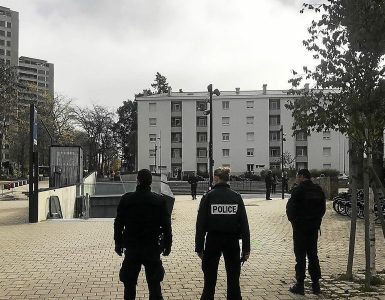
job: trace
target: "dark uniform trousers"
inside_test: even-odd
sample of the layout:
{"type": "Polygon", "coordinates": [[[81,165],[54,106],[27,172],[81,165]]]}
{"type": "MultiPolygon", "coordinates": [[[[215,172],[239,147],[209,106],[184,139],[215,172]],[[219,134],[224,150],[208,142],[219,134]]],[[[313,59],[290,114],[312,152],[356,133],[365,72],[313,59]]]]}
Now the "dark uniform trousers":
{"type": "Polygon", "coordinates": [[[191,185],[191,195],[193,199],[196,199],[197,189],[197,185],[191,185]]]}
{"type": "Polygon", "coordinates": [[[140,246],[126,249],[125,256],[120,272],[120,279],[124,284],[124,300],[134,300],[136,296],[136,288],[138,276],[141,269],[141,265],[144,265],[145,269],[145,273],[148,285],[149,293],[149,299],[154,300],[163,299],[161,292],[161,286],[160,284],[164,277],[164,270],[160,256],[159,245],[149,246],[140,246]]]}
{"type": "Polygon", "coordinates": [[[293,231],[294,251],[296,259],[296,264],[295,268],[296,274],[296,278],[298,282],[304,282],[306,270],[306,255],[308,258],[308,269],[312,282],[318,282],[321,277],[321,271],[317,251],[318,233],[318,229],[299,229],[293,226],[293,231]]]}
{"type": "Polygon", "coordinates": [[[204,253],[202,261],[202,269],[204,273],[204,287],[201,300],[213,300],[214,298],[218,266],[221,255],[223,253],[227,277],[227,299],[232,300],[242,300],[239,281],[241,268],[240,261],[240,254],[239,239],[237,235],[232,234],[232,235],[221,233],[207,233],[204,253]]]}

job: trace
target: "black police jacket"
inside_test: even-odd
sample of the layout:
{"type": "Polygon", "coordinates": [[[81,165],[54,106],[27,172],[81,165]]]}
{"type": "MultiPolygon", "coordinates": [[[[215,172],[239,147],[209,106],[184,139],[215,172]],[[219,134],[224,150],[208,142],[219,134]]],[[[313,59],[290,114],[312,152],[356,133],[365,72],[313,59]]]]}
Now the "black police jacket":
{"type": "Polygon", "coordinates": [[[248,220],[244,203],[240,194],[230,189],[229,185],[225,183],[220,183],[215,185],[213,189],[204,195],[201,200],[198,212],[196,226],[195,249],[196,252],[202,252],[204,248],[204,242],[206,233],[219,233],[240,236],[242,240],[242,250],[245,254],[250,252],[250,234],[248,220]]]}
{"type": "Polygon", "coordinates": [[[302,182],[292,190],[291,196],[287,203],[286,209],[286,213],[289,220],[296,228],[305,230],[310,229],[319,229],[324,215],[326,210],[326,202],[325,195],[322,189],[319,185],[315,184],[310,180],[306,180],[302,182]]]}
{"type": "Polygon", "coordinates": [[[117,215],[114,224],[114,236],[115,244],[124,248],[134,247],[142,245],[154,245],[158,244],[160,235],[163,235],[164,249],[171,249],[172,240],[171,217],[167,210],[166,201],[161,195],[151,192],[151,187],[142,187],[138,185],[135,192],[127,193],[123,195],[117,209],[117,215]]]}
{"type": "Polygon", "coordinates": [[[189,178],[188,182],[191,186],[195,186],[196,187],[198,183],[198,178],[194,176],[193,176],[189,178]]]}

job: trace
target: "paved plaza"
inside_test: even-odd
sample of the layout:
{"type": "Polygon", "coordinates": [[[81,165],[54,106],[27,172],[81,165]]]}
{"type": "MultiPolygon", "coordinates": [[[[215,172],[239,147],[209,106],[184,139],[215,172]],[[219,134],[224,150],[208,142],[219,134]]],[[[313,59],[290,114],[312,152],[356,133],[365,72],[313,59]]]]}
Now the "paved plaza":
{"type": "MultiPolygon", "coordinates": [[[[71,220],[58,220],[48,221],[37,224],[26,224],[28,211],[27,201],[20,197],[15,200],[0,201],[0,299],[122,299],[123,289],[118,277],[119,270],[122,258],[115,254],[113,238],[113,219],[71,220]]],[[[333,276],[343,273],[346,268],[349,226],[349,219],[336,215],[329,202],[319,243],[319,253],[323,275],[322,287],[324,291],[323,295],[317,297],[311,294],[309,284],[306,287],[306,296],[294,296],[287,291],[294,279],[294,260],[292,247],[291,228],[285,214],[285,207],[287,200],[276,198],[271,201],[262,200],[261,195],[248,195],[245,199],[250,224],[252,253],[249,260],[242,266],[241,281],[243,299],[370,299],[385,299],[384,288],[366,297],[359,293],[358,286],[336,281],[333,276]]],[[[171,256],[163,258],[166,273],[163,285],[165,299],[199,299],[203,284],[203,276],[200,266],[200,260],[194,253],[195,222],[199,201],[192,201],[189,196],[177,196],[173,214],[173,227],[174,241],[171,256]]],[[[361,220],[358,225],[358,242],[355,259],[355,271],[361,274],[364,267],[363,224],[361,220]]],[[[385,253],[384,240],[378,227],[377,242],[377,270],[385,270],[385,253]]],[[[220,262],[216,299],[225,299],[226,283],[223,260],[220,262]]],[[[142,271],[138,283],[138,299],[148,299],[147,288],[142,271]]]]}

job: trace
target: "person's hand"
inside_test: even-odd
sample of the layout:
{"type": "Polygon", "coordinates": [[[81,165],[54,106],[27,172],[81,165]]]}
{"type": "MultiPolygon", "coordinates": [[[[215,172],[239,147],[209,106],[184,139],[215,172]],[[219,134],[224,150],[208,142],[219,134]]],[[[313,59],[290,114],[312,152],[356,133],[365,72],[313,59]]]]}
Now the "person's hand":
{"type": "Polygon", "coordinates": [[[123,250],[123,248],[121,246],[117,245],[115,245],[115,252],[120,256],[122,256],[123,250]]]}
{"type": "Polygon", "coordinates": [[[203,251],[199,252],[197,252],[197,256],[198,255],[200,259],[203,259],[203,251]]]}
{"type": "Polygon", "coordinates": [[[245,262],[249,259],[250,253],[250,252],[243,253],[243,251],[241,257],[241,262],[245,262]]]}
{"type": "Polygon", "coordinates": [[[171,251],[171,247],[168,247],[164,248],[162,252],[163,256],[168,256],[169,255],[171,251]]]}

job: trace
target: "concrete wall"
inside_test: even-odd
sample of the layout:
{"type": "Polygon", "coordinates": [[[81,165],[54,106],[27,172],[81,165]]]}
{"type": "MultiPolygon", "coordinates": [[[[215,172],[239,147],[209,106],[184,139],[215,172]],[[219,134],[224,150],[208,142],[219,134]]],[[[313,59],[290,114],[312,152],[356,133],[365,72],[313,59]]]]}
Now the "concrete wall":
{"type": "Polygon", "coordinates": [[[38,204],[39,208],[38,215],[38,222],[42,221],[47,220],[47,216],[49,212],[49,196],[58,196],[63,216],[63,219],[70,219],[74,217],[75,204],[76,194],[76,185],[72,186],[55,189],[39,192],[38,204]]]}
{"type": "Polygon", "coordinates": [[[83,184],[84,182],[83,189],[81,192],[81,195],[85,195],[87,194],[91,196],[95,194],[96,184],[96,172],[93,172],[85,178],[84,177],[83,184]]]}

